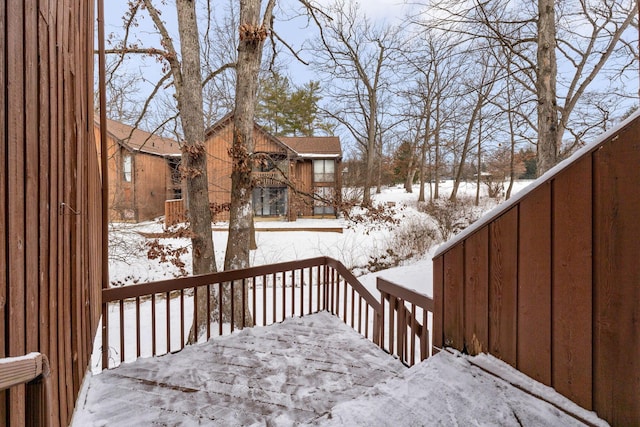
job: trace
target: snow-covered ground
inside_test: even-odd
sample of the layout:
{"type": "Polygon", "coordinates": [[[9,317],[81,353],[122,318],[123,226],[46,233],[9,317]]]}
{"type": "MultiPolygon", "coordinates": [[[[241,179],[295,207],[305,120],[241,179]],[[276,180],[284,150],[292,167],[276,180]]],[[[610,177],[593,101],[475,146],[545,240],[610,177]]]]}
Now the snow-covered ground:
{"type": "MultiPolygon", "coordinates": [[[[424,213],[416,209],[417,187],[413,193],[406,193],[401,186],[383,189],[382,193],[374,195],[374,200],[383,204],[395,204],[393,213],[398,223],[367,221],[357,223],[344,219],[301,219],[295,222],[273,221],[256,224],[258,249],[252,252],[252,265],[257,265],[295,260],[319,256],[328,256],[339,260],[358,275],[360,280],[374,295],[378,295],[375,278],[381,277],[427,295],[432,296],[432,256],[440,242],[435,241],[432,246],[419,253],[415,253],[395,267],[368,273],[372,259],[377,259],[400,239],[406,239],[407,234],[401,234],[402,229],[416,221],[427,225],[431,219],[424,213]],[[342,228],[342,233],[333,232],[303,231],[312,228],[342,228]],[[286,231],[259,231],[264,227],[288,229],[286,231]]],[[[478,422],[483,425],[509,425],[502,407],[488,405],[495,395],[482,396],[482,384],[489,382],[478,372],[468,376],[469,369],[455,369],[463,365],[467,367],[469,362],[440,357],[428,368],[416,367],[409,371],[406,381],[381,385],[377,390],[349,403],[336,407],[322,424],[339,425],[358,423],[360,418],[376,423],[385,417],[385,408],[418,404],[422,397],[431,402],[448,389],[477,389],[478,400],[471,406],[466,402],[457,402],[447,398],[440,401],[440,405],[446,404],[450,413],[468,414],[472,417],[471,407],[487,409],[478,414],[478,422]],[[424,375],[432,376],[432,387],[420,394],[412,386],[413,379],[424,375]]],[[[180,274],[175,266],[146,258],[145,237],[139,233],[161,233],[162,225],[159,221],[140,224],[115,226],[113,235],[117,244],[110,265],[110,281],[116,286],[170,278],[180,274]]],[[[227,239],[227,231],[218,231],[226,224],[216,224],[214,235],[217,262],[221,267],[227,239]]],[[[506,408],[525,404],[521,392],[497,385],[495,394],[505,394],[506,408]]],[[[545,410],[536,415],[536,425],[551,425],[557,421],[557,413],[545,410]]],[[[475,185],[463,183],[458,195],[475,197],[475,185]]],[[[161,243],[175,246],[188,245],[187,240],[173,239],[160,239],[161,243]]],[[[451,187],[451,181],[442,185],[441,196],[446,198],[451,187]]],[[[188,272],[190,254],[186,252],[181,257],[188,272]]],[[[514,193],[528,185],[527,181],[517,183],[514,193]]],[[[496,204],[484,201],[482,205],[485,210],[490,209],[496,204]]],[[[431,425],[417,421],[411,425],[431,425]]],[[[528,379],[537,387],[545,387],[528,379]]],[[[471,420],[463,417],[457,420],[471,420]]]]}

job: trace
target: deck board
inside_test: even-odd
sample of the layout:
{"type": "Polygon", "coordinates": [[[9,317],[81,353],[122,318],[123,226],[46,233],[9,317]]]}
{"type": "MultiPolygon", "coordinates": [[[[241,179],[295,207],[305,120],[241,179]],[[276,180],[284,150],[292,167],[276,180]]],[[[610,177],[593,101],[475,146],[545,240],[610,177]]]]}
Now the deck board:
{"type": "Polygon", "coordinates": [[[96,375],[88,380],[86,396],[79,403],[74,425],[125,425],[133,421],[147,425],[199,424],[214,425],[250,425],[256,423],[300,423],[309,422],[327,412],[336,404],[356,398],[375,385],[400,375],[407,368],[336,318],[326,312],[289,320],[277,325],[248,329],[232,335],[213,339],[206,343],[186,348],[181,352],[153,358],[142,359],[96,375]]]}

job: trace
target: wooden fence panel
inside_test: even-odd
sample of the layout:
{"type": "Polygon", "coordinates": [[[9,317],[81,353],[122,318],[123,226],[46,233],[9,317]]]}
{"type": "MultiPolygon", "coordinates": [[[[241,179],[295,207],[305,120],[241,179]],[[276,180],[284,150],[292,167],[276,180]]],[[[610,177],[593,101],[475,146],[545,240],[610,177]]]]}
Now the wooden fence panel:
{"type": "MultiPolygon", "coordinates": [[[[95,146],[92,139],[93,107],[93,3],[80,0],[46,1],[30,0],[9,0],[0,4],[0,24],[5,30],[0,33],[0,92],[3,105],[0,111],[0,235],[0,357],[21,356],[30,351],[37,351],[47,355],[51,363],[52,409],[55,425],[67,425],[88,363],[98,318],[101,270],[100,183],[95,146]]],[[[25,422],[27,399],[25,386],[17,386],[0,393],[0,424],[21,425],[25,422]]]]}
{"type": "Polygon", "coordinates": [[[551,382],[559,392],[587,409],[592,409],[592,352],[587,350],[592,346],[592,235],[592,221],[591,202],[592,198],[591,171],[591,156],[587,156],[565,171],[553,181],[553,226],[552,231],[553,241],[552,252],[553,256],[551,316],[553,320],[552,331],[552,351],[553,369],[551,382]]]}
{"type": "Polygon", "coordinates": [[[465,243],[464,263],[465,279],[465,312],[464,341],[469,354],[475,355],[486,351],[489,347],[489,337],[488,333],[489,321],[489,240],[488,227],[484,227],[476,233],[469,237],[465,243]]]}
{"type": "Polygon", "coordinates": [[[490,243],[489,263],[490,267],[489,294],[489,349],[490,353],[515,367],[516,363],[517,309],[517,263],[518,211],[517,207],[510,210],[489,225],[490,243]]]}
{"type": "MultiPolygon", "coordinates": [[[[8,0],[6,6],[9,11],[7,23],[8,50],[12,52],[7,71],[7,80],[13,83],[7,87],[7,104],[12,107],[7,109],[7,131],[8,155],[7,163],[8,177],[8,219],[6,223],[8,231],[8,310],[9,324],[6,344],[9,356],[26,354],[25,269],[25,212],[24,198],[26,194],[24,185],[25,125],[25,109],[24,52],[22,48],[10,50],[10,46],[21,46],[24,41],[24,3],[19,0],[8,0]]],[[[12,388],[9,395],[9,425],[19,425],[25,417],[25,388],[23,385],[12,388]]]]}
{"type": "Polygon", "coordinates": [[[517,368],[534,379],[547,384],[551,381],[551,256],[550,249],[551,245],[551,184],[547,183],[538,188],[520,203],[519,214],[518,258],[518,292],[517,321],[518,325],[517,338],[517,368]],[[536,347],[538,351],[529,351],[536,347]]]}
{"type": "MultiPolygon", "coordinates": [[[[7,339],[5,319],[7,318],[8,270],[6,261],[7,257],[5,241],[7,243],[7,227],[1,225],[0,233],[0,342],[5,344],[7,339]]],[[[5,103],[0,110],[0,122],[3,127],[0,133],[0,224],[7,224],[7,217],[6,206],[3,202],[7,197],[7,151],[7,143],[4,128],[7,121],[5,103]]],[[[6,99],[6,72],[5,68],[7,53],[6,31],[0,31],[0,100],[4,103],[6,99]]],[[[0,391],[0,424],[7,424],[7,391],[0,391]]],[[[6,28],[7,23],[6,8],[0,6],[0,28],[6,28]]],[[[0,357],[7,357],[5,345],[0,345],[0,357]]]]}
{"type": "MultiPolygon", "coordinates": [[[[558,391],[583,407],[593,410],[613,425],[636,425],[640,420],[640,285],[640,223],[637,219],[640,208],[640,113],[636,113],[623,124],[607,133],[598,141],[535,186],[471,228],[453,244],[444,246],[434,257],[434,280],[444,271],[445,282],[433,285],[436,304],[448,293],[464,299],[463,314],[454,316],[445,308],[442,319],[434,319],[434,325],[442,324],[442,330],[460,333],[459,317],[464,319],[464,343],[454,347],[475,352],[476,317],[482,317],[482,294],[476,296],[483,246],[481,235],[488,229],[489,298],[487,303],[489,347],[486,351],[558,391]],[[455,289],[450,293],[448,277],[457,278],[461,271],[466,276],[463,296],[455,289]],[[459,249],[464,247],[464,265],[459,262],[459,249]]],[[[448,307],[456,307],[456,301],[445,300],[448,307]]]]}
{"type": "Polygon", "coordinates": [[[463,327],[464,329],[464,250],[461,244],[447,253],[444,258],[444,284],[443,317],[445,319],[444,328],[444,342],[445,346],[450,346],[461,349],[464,345],[463,327]]]}
{"type": "Polygon", "coordinates": [[[640,200],[638,186],[640,182],[640,120],[636,120],[631,128],[632,134],[626,133],[614,138],[595,153],[594,186],[595,196],[594,217],[594,335],[594,405],[597,412],[606,419],[618,425],[634,425],[640,421],[640,333],[640,272],[638,255],[640,251],[640,222],[638,218],[640,211],[640,200]]]}

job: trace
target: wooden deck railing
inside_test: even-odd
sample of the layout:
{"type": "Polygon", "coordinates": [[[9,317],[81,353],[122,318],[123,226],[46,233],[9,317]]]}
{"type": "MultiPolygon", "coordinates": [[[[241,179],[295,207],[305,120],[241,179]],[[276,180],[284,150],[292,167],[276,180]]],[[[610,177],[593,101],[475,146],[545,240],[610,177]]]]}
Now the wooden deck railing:
{"type": "Polygon", "coordinates": [[[380,338],[381,346],[392,354],[397,355],[402,362],[409,366],[413,366],[416,362],[416,358],[421,361],[429,357],[431,353],[430,345],[429,322],[433,322],[433,300],[425,295],[403,287],[379,277],[377,281],[377,288],[381,294],[381,323],[380,338]]]}
{"type": "Polygon", "coordinates": [[[31,353],[24,356],[0,358],[0,391],[14,387],[24,387],[25,406],[24,421],[24,426],[46,426],[53,425],[52,416],[50,374],[49,363],[47,357],[40,353],[31,353]]]}
{"type": "Polygon", "coordinates": [[[382,281],[383,301],[393,301],[393,309],[389,316],[397,337],[410,342],[410,346],[381,341],[383,306],[342,263],[327,257],[309,259],[135,285],[103,290],[102,369],[114,367],[125,361],[132,361],[141,356],[160,355],[180,350],[185,346],[193,319],[197,295],[210,295],[207,302],[208,312],[215,306],[241,304],[243,313],[248,310],[252,318],[226,321],[218,310],[207,319],[206,340],[215,335],[223,335],[251,325],[269,325],[294,316],[302,316],[321,311],[327,311],[339,317],[356,331],[408,364],[415,364],[416,338],[419,343],[418,358],[423,359],[428,357],[427,311],[432,311],[430,299],[394,284],[382,281]],[[220,290],[226,284],[243,287],[242,301],[227,301],[220,290]],[[393,322],[397,318],[409,325],[404,330],[393,322]],[[206,287],[206,292],[194,292],[195,287],[206,287]],[[410,304],[409,308],[402,308],[405,300],[410,304]]]}

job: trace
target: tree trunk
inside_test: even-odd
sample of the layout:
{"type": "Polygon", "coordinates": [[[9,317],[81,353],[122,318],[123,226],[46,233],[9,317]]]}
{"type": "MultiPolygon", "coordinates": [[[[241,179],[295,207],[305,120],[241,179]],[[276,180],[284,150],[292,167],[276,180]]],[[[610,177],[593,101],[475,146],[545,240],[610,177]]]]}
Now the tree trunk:
{"type": "MultiPolygon", "coordinates": [[[[216,267],[211,227],[211,214],[208,193],[207,160],[204,143],[204,124],[200,59],[199,36],[194,2],[187,0],[177,0],[176,4],[182,61],[181,79],[175,79],[182,84],[175,84],[181,121],[185,139],[182,152],[182,168],[186,181],[188,217],[192,233],[192,254],[193,274],[203,274],[217,271],[216,267]]],[[[197,289],[197,324],[192,325],[189,341],[193,343],[205,333],[209,315],[207,311],[207,288],[197,289]]]]}
{"type": "Polygon", "coordinates": [[[554,0],[538,0],[538,36],[537,59],[538,64],[536,88],[538,99],[537,113],[538,117],[537,172],[539,176],[551,168],[557,163],[558,149],[558,117],[556,91],[557,66],[555,49],[556,45],[556,34],[555,23],[554,0]]]}
{"type": "MultiPolygon", "coordinates": [[[[232,176],[229,233],[224,265],[225,270],[241,269],[249,267],[253,215],[252,196],[253,185],[252,178],[252,158],[255,144],[253,135],[259,71],[264,43],[270,29],[271,15],[276,0],[269,0],[261,25],[260,20],[261,0],[240,0],[240,19],[238,53],[236,69],[236,99],[234,113],[234,125],[232,146],[230,153],[232,160],[232,176]]],[[[233,318],[236,326],[250,326],[253,322],[248,307],[242,308],[242,285],[234,286],[235,300],[233,318]]],[[[226,297],[231,298],[229,285],[225,289],[226,297]]]]}

